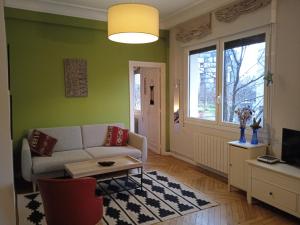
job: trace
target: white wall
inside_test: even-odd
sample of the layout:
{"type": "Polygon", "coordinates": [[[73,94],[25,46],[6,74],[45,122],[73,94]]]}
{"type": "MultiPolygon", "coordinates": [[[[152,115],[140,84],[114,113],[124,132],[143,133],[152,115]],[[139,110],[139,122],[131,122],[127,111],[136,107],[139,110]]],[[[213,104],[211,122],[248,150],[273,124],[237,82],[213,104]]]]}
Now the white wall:
{"type": "Polygon", "coordinates": [[[299,27],[300,17],[300,0],[278,0],[277,21],[276,60],[275,65],[274,86],[274,93],[272,97],[272,141],[274,153],[279,156],[281,155],[281,147],[282,127],[300,130],[300,31],[299,27]]]}
{"type": "MultiPolygon", "coordinates": [[[[274,21],[274,3],[273,3],[252,13],[243,15],[233,22],[231,23],[225,23],[217,21],[214,15],[212,15],[212,33],[204,38],[192,41],[186,45],[176,41],[175,36],[175,30],[171,28],[170,37],[170,97],[170,109],[173,110],[173,100],[175,85],[178,79],[181,83],[180,100],[180,114],[181,126],[173,126],[173,116],[170,120],[170,146],[171,152],[174,152],[189,159],[193,160],[195,144],[194,138],[197,133],[203,133],[222,137],[231,140],[237,140],[239,137],[239,129],[225,128],[209,127],[201,125],[197,125],[190,123],[183,123],[184,109],[187,103],[185,97],[184,82],[186,74],[184,63],[185,58],[184,55],[184,49],[190,46],[196,45],[217,39],[218,38],[223,37],[267,26],[270,27],[270,23],[274,21]]],[[[279,124],[276,129],[278,130],[283,124],[279,124]]],[[[273,99],[277,101],[274,97],[273,99]]]]}
{"type": "Polygon", "coordinates": [[[12,148],[12,144],[10,134],[9,94],[8,89],[7,62],[6,40],[5,29],[4,15],[3,0],[0,0],[0,144],[0,209],[0,225],[9,225],[16,224],[15,219],[14,189],[13,180],[13,169],[12,148]]]}

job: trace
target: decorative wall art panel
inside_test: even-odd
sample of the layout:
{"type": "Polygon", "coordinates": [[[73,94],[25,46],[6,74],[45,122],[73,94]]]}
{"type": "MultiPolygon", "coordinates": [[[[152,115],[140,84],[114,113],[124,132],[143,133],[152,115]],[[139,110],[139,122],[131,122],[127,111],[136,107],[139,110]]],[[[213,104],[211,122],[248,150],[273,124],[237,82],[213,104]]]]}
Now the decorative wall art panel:
{"type": "Polygon", "coordinates": [[[83,59],[64,59],[64,66],[65,86],[65,93],[66,97],[86,97],[88,96],[88,92],[87,71],[87,61],[83,59]]]}
{"type": "Polygon", "coordinates": [[[237,19],[239,16],[244,14],[253,12],[257,10],[270,4],[272,0],[239,0],[230,4],[223,7],[222,7],[215,12],[215,16],[218,21],[228,23],[233,21],[237,19]]]}
{"type": "Polygon", "coordinates": [[[199,39],[211,33],[211,13],[207,13],[207,14],[194,18],[176,26],[176,40],[182,42],[188,42],[195,39],[199,39]]]}

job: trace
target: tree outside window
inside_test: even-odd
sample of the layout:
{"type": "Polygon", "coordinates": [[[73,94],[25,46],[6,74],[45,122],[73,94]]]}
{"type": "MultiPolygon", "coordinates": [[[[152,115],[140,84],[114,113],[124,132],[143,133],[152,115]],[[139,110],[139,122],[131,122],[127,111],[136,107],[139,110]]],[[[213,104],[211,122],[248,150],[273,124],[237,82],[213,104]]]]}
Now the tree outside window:
{"type": "Polygon", "coordinates": [[[263,120],[264,104],[264,86],[265,64],[265,34],[237,40],[225,43],[224,56],[223,103],[223,122],[238,123],[238,120],[235,116],[235,109],[250,106],[255,112],[255,117],[263,120]]]}
{"type": "Polygon", "coordinates": [[[255,111],[254,116],[263,120],[264,112],[264,85],[266,49],[265,34],[257,35],[230,41],[224,43],[223,62],[222,80],[222,85],[218,85],[217,65],[220,63],[217,58],[217,52],[220,52],[216,45],[190,51],[189,54],[189,107],[188,116],[191,118],[213,121],[218,120],[215,118],[222,118],[222,122],[235,124],[239,123],[238,119],[235,115],[235,110],[248,106],[255,111]],[[216,99],[218,86],[221,86],[220,92],[222,93],[222,103],[220,113],[223,114],[219,117],[216,116],[217,108],[216,99]]]}

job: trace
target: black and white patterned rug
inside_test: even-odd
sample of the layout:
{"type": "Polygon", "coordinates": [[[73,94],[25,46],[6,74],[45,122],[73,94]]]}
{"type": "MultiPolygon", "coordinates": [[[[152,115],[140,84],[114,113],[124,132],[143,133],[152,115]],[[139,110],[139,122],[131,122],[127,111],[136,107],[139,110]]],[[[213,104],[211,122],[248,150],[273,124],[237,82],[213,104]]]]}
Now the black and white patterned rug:
{"type": "MultiPolygon", "coordinates": [[[[157,171],[143,173],[143,189],[137,187],[141,177],[141,174],[131,175],[129,180],[126,176],[107,180],[98,180],[100,194],[104,196],[104,215],[102,223],[111,225],[120,224],[128,225],[133,224],[153,224],[194,212],[215,206],[218,204],[211,200],[201,193],[190,188],[167,175],[157,171]]],[[[43,207],[41,197],[39,193],[29,193],[31,194],[18,195],[18,203],[19,225],[46,225],[43,207]]]]}

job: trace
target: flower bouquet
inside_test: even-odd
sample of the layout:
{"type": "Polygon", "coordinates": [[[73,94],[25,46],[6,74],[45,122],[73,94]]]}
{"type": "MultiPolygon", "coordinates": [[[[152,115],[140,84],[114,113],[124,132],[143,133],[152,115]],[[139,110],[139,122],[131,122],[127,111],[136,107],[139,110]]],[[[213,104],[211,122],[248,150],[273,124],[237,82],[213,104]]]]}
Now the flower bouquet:
{"type": "Polygon", "coordinates": [[[246,125],[248,121],[251,117],[254,112],[255,111],[251,109],[250,106],[249,106],[242,108],[238,108],[235,112],[237,115],[240,122],[240,129],[241,133],[240,134],[240,138],[239,142],[242,143],[246,143],[245,131],[246,125]]]}

